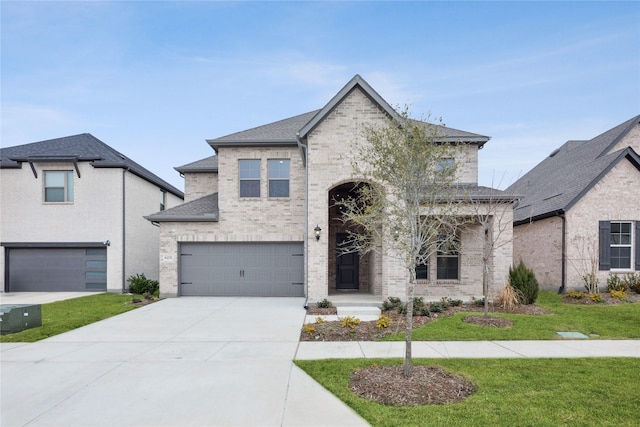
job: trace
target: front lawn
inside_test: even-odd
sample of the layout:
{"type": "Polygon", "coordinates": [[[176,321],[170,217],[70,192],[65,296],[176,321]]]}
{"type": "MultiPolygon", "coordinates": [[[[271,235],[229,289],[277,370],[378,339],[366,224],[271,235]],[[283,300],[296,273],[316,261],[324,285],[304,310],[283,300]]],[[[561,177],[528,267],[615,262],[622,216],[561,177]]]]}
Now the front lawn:
{"type": "MultiPolygon", "coordinates": [[[[563,303],[561,295],[551,292],[540,292],[537,304],[551,311],[553,314],[537,315],[528,315],[497,313],[490,313],[490,315],[511,319],[514,326],[505,328],[475,325],[461,321],[465,316],[481,314],[478,307],[478,313],[458,313],[449,317],[444,316],[433,322],[428,323],[414,330],[412,337],[415,341],[462,340],[543,340],[558,339],[556,332],[580,332],[593,338],[608,339],[640,339],[640,303],[610,305],[598,304],[584,305],[563,303]]],[[[385,340],[404,340],[404,333],[385,336],[385,340]]]]}
{"type": "Polygon", "coordinates": [[[452,404],[409,407],[395,407],[382,405],[357,396],[349,390],[349,377],[353,371],[373,364],[382,365],[398,365],[402,363],[400,359],[368,360],[361,359],[306,361],[294,362],[322,385],[351,407],[373,426],[509,426],[636,426],[638,422],[638,405],[637,398],[640,394],[640,359],[626,358],[583,358],[583,359],[443,359],[436,360],[414,359],[414,364],[437,366],[467,378],[475,385],[477,391],[464,401],[452,404]]]}
{"type": "Polygon", "coordinates": [[[42,304],[42,326],[25,330],[17,333],[0,336],[0,342],[34,342],[96,322],[133,309],[138,307],[132,303],[132,295],[108,293],[99,294],[42,304]]]}

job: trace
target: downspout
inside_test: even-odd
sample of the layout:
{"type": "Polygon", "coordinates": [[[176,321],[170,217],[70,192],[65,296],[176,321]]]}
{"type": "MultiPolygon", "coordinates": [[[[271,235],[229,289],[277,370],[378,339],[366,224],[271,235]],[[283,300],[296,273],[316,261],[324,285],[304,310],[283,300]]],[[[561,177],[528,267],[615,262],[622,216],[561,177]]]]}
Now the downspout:
{"type": "Polygon", "coordinates": [[[562,253],[561,276],[562,274],[561,281],[561,285],[558,291],[559,294],[563,294],[565,290],[566,284],[566,218],[563,212],[558,214],[562,220],[562,253]]]}
{"type": "Polygon", "coordinates": [[[308,309],[309,291],[308,281],[309,273],[309,253],[308,249],[309,241],[308,235],[309,225],[309,184],[308,161],[308,146],[302,142],[299,132],[296,135],[298,146],[303,149],[304,154],[303,163],[305,167],[305,230],[304,237],[305,235],[304,247],[305,269],[304,285],[305,287],[305,295],[304,310],[308,309]]]}
{"type": "Polygon", "coordinates": [[[125,285],[126,281],[126,269],[125,271],[126,263],[126,199],[126,173],[128,170],[128,168],[123,168],[122,183],[122,294],[126,293],[126,289],[125,285]]]}

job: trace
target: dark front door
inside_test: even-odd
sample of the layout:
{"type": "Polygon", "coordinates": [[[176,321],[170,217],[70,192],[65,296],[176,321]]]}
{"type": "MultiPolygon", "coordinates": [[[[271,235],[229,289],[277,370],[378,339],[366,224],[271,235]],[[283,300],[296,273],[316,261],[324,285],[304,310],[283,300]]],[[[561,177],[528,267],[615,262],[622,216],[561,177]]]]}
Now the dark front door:
{"type": "Polygon", "coordinates": [[[338,234],[336,240],[336,252],[337,256],[336,269],[336,289],[341,290],[354,290],[359,288],[359,275],[358,271],[359,263],[359,256],[357,252],[344,254],[340,251],[348,237],[348,234],[338,234]]]}

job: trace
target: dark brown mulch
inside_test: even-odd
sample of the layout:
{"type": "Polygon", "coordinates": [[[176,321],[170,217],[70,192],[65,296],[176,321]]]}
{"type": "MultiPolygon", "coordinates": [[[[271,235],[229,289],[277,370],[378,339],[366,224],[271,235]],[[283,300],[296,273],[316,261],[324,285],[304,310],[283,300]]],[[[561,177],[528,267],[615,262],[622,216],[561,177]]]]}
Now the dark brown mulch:
{"type": "Polygon", "coordinates": [[[472,394],[475,390],[473,384],[463,377],[450,373],[438,367],[422,366],[413,366],[411,375],[407,377],[403,376],[403,366],[371,366],[357,371],[352,374],[350,381],[350,389],[358,395],[364,398],[388,405],[399,406],[411,406],[433,404],[443,404],[461,401],[472,394]]]}

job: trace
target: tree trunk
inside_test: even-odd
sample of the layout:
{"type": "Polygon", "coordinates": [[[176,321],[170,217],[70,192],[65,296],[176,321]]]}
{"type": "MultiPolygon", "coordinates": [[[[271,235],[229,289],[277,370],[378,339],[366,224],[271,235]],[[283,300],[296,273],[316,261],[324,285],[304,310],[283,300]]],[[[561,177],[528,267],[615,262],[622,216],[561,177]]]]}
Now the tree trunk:
{"type": "Polygon", "coordinates": [[[489,228],[488,223],[483,224],[484,236],[483,259],[483,274],[482,279],[483,285],[484,307],[484,316],[488,318],[488,268],[490,253],[489,232],[489,228]]]}
{"type": "Polygon", "coordinates": [[[410,277],[410,281],[407,290],[406,319],[406,328],[405,351],[405,356],[403,370],[404,377],[410,377],[412,370],[412,330],[413,310],[414,288],[414,279],[415,273],[413,272],[410,277]]]}

